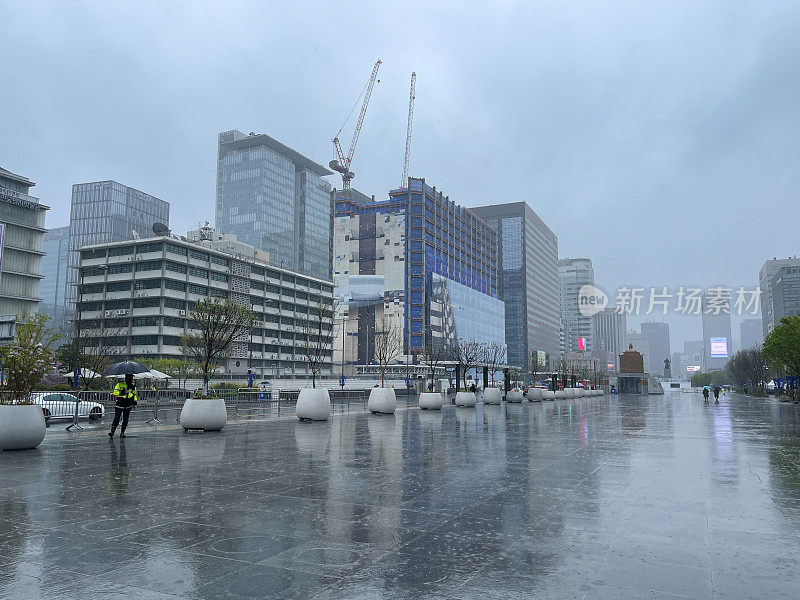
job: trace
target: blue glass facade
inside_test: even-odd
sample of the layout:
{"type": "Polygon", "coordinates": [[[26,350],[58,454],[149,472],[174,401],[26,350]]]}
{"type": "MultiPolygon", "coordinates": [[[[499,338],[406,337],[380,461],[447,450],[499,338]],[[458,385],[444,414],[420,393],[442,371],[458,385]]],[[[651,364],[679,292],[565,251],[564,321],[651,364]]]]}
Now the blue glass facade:
{"type": "Polygon", "coordinates": [[[271,263],[321,278],[330,279],[329,252],[330,184],[322,177],[332,174],[329,170],[264,134],[244,134],[238,131],[219,133],[217,182],[216,227],[218,232],[236,234],[238,240],[269,252],[271,263]]]}

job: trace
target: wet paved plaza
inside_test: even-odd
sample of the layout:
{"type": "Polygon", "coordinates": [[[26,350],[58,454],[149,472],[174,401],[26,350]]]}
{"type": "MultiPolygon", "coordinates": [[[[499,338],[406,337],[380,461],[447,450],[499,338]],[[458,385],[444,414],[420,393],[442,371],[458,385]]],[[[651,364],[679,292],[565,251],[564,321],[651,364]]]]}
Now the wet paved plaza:
{"type": "Polygon", "coordinates": [[[800,598],[800,409],[781,403],[728,395],[720,405],[703,405],[699,395],[673,392],[662,396],[589,398],[426,412],[402,406],[395,416],[374,416],[359,412],[334,415],[328,423],[299,423],[290,418],[230,422],[221,433],[185,433],[174,427],[151,428],[138,423],[128,439],[109,441],[102,429],[70,434],[55,426],[37,451],[0,454],[0,598],[220,598],[504,598],[800,598]]]}

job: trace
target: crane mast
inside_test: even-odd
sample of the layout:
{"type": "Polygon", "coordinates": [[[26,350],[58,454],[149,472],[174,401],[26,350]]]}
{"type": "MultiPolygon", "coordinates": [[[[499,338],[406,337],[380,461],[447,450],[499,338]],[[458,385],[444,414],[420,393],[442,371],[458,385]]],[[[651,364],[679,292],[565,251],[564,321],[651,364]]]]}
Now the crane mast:
{"type": "Polygon", "coordinates": [[[344,191],[350,189],[350,181],[355,175],[350,169],[356,146],[367,110],[373,88],[376,81],[378,72],[381,64],[381,60],[377,60],[374,65],[370,78],[365,89],[365,94],[361,109],[347,155],[344,155],[339,139],[344,124],[333,140],[336,158],[330,161],[329,166],[332,170],[341,173],[344,191]]]}
{"type": "Polygon", "coordinates": [[[409,104],[408,113],[407,132],[405,150],[404,164],[401,183],[401,187],[406,186],[407,182],[409,168],[411,147],[411,141],[413,122],[413,118],[415,95],[416,72],[412,72],[411,78],[409,104]]]}

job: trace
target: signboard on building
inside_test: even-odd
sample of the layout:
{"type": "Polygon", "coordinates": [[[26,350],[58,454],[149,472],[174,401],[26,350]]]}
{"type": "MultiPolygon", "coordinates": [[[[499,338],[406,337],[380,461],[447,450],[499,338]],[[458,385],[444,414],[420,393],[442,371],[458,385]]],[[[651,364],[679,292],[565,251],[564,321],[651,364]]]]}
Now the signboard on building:
{"type": "Polygon", "coordinates": [[[582,337],[578,337],[578,351],[583,351],[587,350],[587,342],[586,338],[582,337]]]}
{"type": "Polygon", "coordinates": [[[4,242],[5,224],[0,222],[0,282],[1,284],[2,272],[3,253],[4,247],[4,242]]]}
{"type": "Polygon", "coordinates": [[[728,345],[726,337],[711,337],[710,340],[710,356],[713,358],[728,358],[728,345]]]}
{"type": "Polygon", "coordinates": [[[699,372],[702,368],[698,365],[687,365],[686,367],[686,371],[689,372],[699,372]]]}

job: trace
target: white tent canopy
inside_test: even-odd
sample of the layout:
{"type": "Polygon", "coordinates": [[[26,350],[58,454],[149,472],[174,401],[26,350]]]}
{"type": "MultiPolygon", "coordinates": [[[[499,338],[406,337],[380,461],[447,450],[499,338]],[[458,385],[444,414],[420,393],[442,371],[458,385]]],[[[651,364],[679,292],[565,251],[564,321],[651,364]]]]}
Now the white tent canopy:
{"type": "MultiPolygon", "coordinates": [[[[140,373],[134,375],[134,379],[144,379],[163,380],[172,379],[172,377],[164,373],[154,369],[150,369],[152,370],[140,373]]],[[[124,378],[124,375],[112,375],[108,377],[124,378]]]]}
{"type": "MultiPolygon", "coordinates": [[[[81,378],[88,378],[90,379],[101,376],[90,369],[80,369],[80,374],[81,378]]],[[[73,372],[64,373],[64,377],[71,378],[75,379],[75,374],[73,370],[73,372]]]]}

